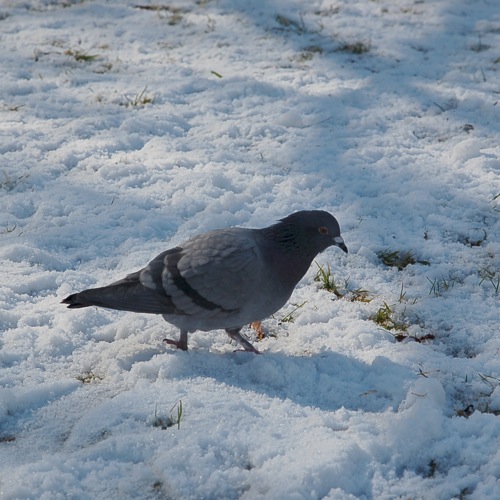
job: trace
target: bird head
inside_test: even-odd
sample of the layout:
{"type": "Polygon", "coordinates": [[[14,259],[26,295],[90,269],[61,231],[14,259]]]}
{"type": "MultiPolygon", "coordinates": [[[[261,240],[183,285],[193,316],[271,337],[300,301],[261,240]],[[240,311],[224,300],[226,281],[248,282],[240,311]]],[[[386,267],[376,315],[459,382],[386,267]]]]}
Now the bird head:
{"type": "Polygon", "coordinates": [[[335,217],[326,211],[316,210],[310,211],[300,211],[292,214],[281,220],[281,223],[288,228],[288,234],[297,236],[298,240],[316,254],[331,246],[337,246],[346,253],[349,252],[341,235],[339,224],[335,217]]]}

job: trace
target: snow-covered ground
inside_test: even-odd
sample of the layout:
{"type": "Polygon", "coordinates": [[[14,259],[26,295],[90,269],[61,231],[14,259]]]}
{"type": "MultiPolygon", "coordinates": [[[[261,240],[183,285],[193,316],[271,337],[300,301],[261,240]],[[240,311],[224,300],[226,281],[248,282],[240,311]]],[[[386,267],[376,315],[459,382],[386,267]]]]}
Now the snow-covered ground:
{"type": "Polygon", "coordinates": [[[500,221],[500,12],[498,0],[172,0],[2,0],[0,4],[0,156],[0,494],[1,498],[71,499],[195,499],[498,498],[500,487],[500,221]],[[263,227],[294,211],[312,208],[327,209],[339,219],[350,254],[332,248],[319,256],[285,308],[262,324],[267,337],[259,342],[250,328],[244,332],[264,355],[237,352],[223,331],[191,334],[189,352],[178,352],[161,341],[179,333],[159,317],[89,308],[71,311],[59,303],[69,293],[115,281],[145,265],[153,256],[197,233],[225,226],[263,227]],[[338,288],[334,294],[314,279],[320,265],[331,271],[338,288]],[[409,251],[413,265],[388,266],[388,260],[402,258],[409,251]]]}

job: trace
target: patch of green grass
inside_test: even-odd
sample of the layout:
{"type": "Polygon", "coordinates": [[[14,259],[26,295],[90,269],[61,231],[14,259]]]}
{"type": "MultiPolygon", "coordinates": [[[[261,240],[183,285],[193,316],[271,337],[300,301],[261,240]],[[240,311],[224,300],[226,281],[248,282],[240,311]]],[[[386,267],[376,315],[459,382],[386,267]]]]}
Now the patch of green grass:
{"type": "MultiPolygon", "coordinates": [[[[404,283],[401,283],[401,287],[399,292],[398,303],[400,303],[400,304],[408,302],[407,293],[404,288],[404,283]]],[[[415,304],[417,302],[417,298],[415,298],[410,302],[413,304],[415,304]]]]}
{"type": "Polygon", "coordinates": [[[124,95],[126,101],[124,105],[127,107],[141,107],[154,103],[154,96],[147,95],[147,86],[145,86],[143,90],[139,93],[134,96],[130,97],[124,95]]]}
{"type": "Polygon", "coordinates": [[[340,299],[344,298],[353,302],[363,302],[367,303],[371,302],[370,292],[362,288],[353,289],[349,289],[349,280],[347,279],[342,286],[337,283],[333,275],[329,264],[321,265],[315,262],[318,270],[314,278],[316,282],[320,283],[322,289],[324,289],[332,293],[340,299]]]}
{"type": "Polygon", "coordinates": [[[483,282],[487,280],[491,283],[495,291],[495,294],[498,294],[500,291],[500,272],[495,271],[488,267],[486,267],[481,269],[478,273],[481,279],[479,285],[482,285],[483,282]]]}
{"type": "Polygon", "coordinates": [[[380,260],[386,265],[390,267],[397,267],[400,271],[409,265],[418,264],[429,266],[431,264],[427,261],[421,260],[417,260],[413,252],[409,251],[395,250],[387,249],[377,254],[380,260]]]}
{"type": "Polygon", "coordinates": [[[406,251],[402,251],[398,250],[394,251],[387,249],[377,254],[379,258],[386,266],[391,267],[396,267],[401,270],[408,266],[416,263],[417,262],[412,252],[406,251]]]}
{"type": "MultiPolygon", "coordinates": [[[[347,297],[351,302],[359,302],[368,303],[372,301],[372,297],[370,296],[370,292],[364,289],[360,288],[352,290],[347,290],[347,294],[343,297],[347,297]]],[[[347,287],[347,281],[346,283],[346,289],[347,287]]]]}
{"type": "Polygon", "coordinates": [[[401,303],[406,302],[406,291],[404,291],[404,285],[402,282],[399,295],[398,302],[401,303]]]}
{"type": "Polygon", "coordinates": [[[95,54],[88,54],[87,52],[79,50],[68,49],[63,53],[66,55],[73,58],[78,62],[91,62],[100,57],[99,55],[95,54]]]}
{"type": "Polygon", "coordinates": [[[376,313],[372,315],[370,319],[383,328],[389,331],[396,330],[403,332],[406,332],[408,328],[408,324],[406,322],[398,320],[395,312],[391,306],[384,302],[382,307],[380,307],[376,313]]]}
{"type": "Polygon", "coordinates": [[[313,280],[321,284],[321,288],[325,289],[326,291],[334,293],[338,298],[342,298],[345,295],[340,292],[339,288],[335,282],[335,279],[331,271],[330,265],[328,264],[322,266],[315,262],[318,268],[317,273],[313,280]]]}
{"type": "Polygon", "coordinates": [[[286,16],[278,14],[275,19],[280,26],[284,29],[296,32],[296,33],[301,34],[305,33],[307,31],[304,22],[302,18],[301,18],[300,22],[294,20],[286,16]]]}
{"type": "Polygon", "coordinates": [[[170,410],[168,415],[164,416],[160,415],[158,409],[158,405],[155,406],[155,410],[154,417],[151,424],[155,427],[159,427],[163,430],[175,426],[180,429],[181,422],[183,415],[183,405],[182,400],[178,400],[170,410]],[[175,409],[175,415],[173,413],[175,409]]]}
{"type": "MultiPolygon", "coordinates": [[[[390,333],[397,342],[402,342],[405,340],[411,340],[421,344],[435,339],[435,335],[431,333],[419,336],[413,335],[408,332],[410,324],[404,310],[401,314],[396,313],[393,307],[384,302],[383,306],[379,308],[377,312],[369,318],[390,333]]],[[[422,372],[421,374],[425,376],[422,372]]]]}
{"type": "Polygon", "coordinates": [[[294,314],[308,302],[306,301],[302,302],[304,303],[296,304],[291,304],[295,307],[294,308],[291,312],[286,315],[280,320],[279,319],[279,324],[286,323],[292,323],[296,320],[294,314]]]}
{"type": "Polygon", "coordinates": [[[464,281],[459,277],[450,273],[449,273],[448,277],[442,276],[439,278],[434,278],[432,281],[430,278],[426,277],[431,284],[431,288],[428,295],[434,295],[435,297],[442,296],[442,294],[454,287],[458,283],[460,284],[464,281]]]}
{"type": "Polygon", "coordinates": [[[370,318],[377,324],[385,328],[389,326],[392,328],[393,323],[392,318],[392,310],[388,304],[384,302],[384,306],[379,308],[376,314],[370,318]]]}

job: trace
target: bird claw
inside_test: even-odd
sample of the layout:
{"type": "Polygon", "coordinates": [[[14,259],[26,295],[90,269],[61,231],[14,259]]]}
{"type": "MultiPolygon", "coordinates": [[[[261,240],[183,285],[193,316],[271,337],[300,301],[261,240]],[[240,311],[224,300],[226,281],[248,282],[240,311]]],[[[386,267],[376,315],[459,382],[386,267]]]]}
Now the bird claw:
{"type": "Polygon", "coordinates": [[[178,341],[171,339],[165,338],[164,340],[163,338],[163,343],[174,346],[178,349],[180,349],[185,351],[189,350],[187,348],[187,345],[184,345],[182,341],[178,341]]]}
{"type": "Polygon", "coordinates": [[[250,342],[240,335],[241,328],[237,328],[233,329],[225,329],[226,333],[230,336],[231,339],[239,343],[243,348],[238,351],[250,352],[260,354],[260,353],[250,342]]]}
{"type": "Polygon", "coordinates": [[[262,354],[261,352],[254,348],[252,349],[237,349],[232,351],[235,352],[244,352],[258,354],[262,354]]]}

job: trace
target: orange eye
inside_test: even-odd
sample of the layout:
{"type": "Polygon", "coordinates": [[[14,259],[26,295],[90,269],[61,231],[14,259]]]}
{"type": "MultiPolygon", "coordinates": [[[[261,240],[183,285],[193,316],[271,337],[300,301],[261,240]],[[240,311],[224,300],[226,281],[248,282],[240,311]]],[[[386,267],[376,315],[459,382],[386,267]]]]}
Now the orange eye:
{"type": "Polygon", "coordinates": [[[319,232],[322,234],[329,234],[328,228],[324,226],[323,226],[319,228],[319,232]]]}

